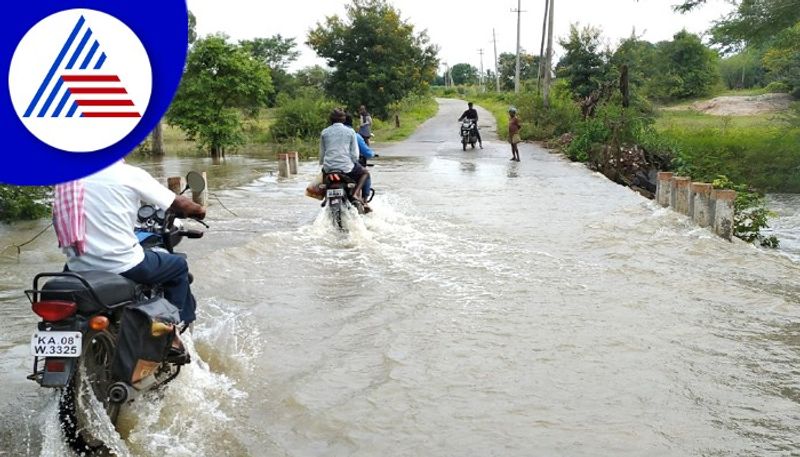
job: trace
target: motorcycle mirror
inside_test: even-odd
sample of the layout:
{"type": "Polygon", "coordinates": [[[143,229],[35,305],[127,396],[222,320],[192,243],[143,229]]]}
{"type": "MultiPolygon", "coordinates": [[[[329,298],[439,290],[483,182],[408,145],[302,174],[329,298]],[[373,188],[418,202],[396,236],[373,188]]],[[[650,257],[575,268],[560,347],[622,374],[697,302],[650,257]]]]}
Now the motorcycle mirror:
{"type": "Polygon", "coordinates": [[[201,174],[195,171],[191,171],[186,175],[187,188],[191,189],[194,194],[198,194],[206,189],[206,184],[205,180],[201,174]]]}

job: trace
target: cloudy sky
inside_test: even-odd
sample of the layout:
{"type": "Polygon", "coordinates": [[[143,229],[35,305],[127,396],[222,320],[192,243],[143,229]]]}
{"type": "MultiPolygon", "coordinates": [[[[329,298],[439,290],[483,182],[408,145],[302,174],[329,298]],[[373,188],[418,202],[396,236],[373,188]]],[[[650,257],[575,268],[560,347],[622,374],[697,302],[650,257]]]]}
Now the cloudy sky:
{"type": "MultiPolygon", "coordinates": [[[[510,11],[517,8],[517,0],[389,0],[417,30],[427,29],[431,41],[439,45],[441,61],[452,65],[463,61],[480,67],[479,49],[484,48],[484,67],[491,68],[493,60],[492,28],[496,29],[498,53],[514,51],[516,46],[516,14],[510,11]]],[[[344,14],[344,2],[337,0],[301,0],[281,1],[259,0],[188,0],[189,7],[197,17],[197,28],[200,35],[222,31],[235,39],[272,36],[279,33],[286,37],[296,37],[302,52],[301,58],[290,68],[294,70],[310,65],[325,64],[304,44],[308,31],[327,16],[344,14]]],[[[708,5],[687,15],[673,13],[671,7],[677,0],[556,0],[554,36],[561,37],[567,34],[571,23],[598,25],[612,46],[635,29],[637,34],[652,42],[668,39],[682,28],[700,34],[707,30],[712,22],[731,11],[731,5],[723,0],[709,0],[708,5]]],[[[521,44],[524,49],[538,53],[541,37],[541,29],[545,0],[520,0],[523,6],[521,44]]]]}

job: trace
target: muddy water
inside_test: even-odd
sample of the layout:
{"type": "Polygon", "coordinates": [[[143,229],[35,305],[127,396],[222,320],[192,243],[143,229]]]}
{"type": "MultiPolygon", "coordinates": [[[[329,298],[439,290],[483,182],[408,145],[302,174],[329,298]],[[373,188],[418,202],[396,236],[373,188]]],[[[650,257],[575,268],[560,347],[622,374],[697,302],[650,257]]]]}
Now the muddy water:
{"type": "MultiPolygon", "coordinates": [[[[492,139],[492,124],[484,120],[485,150],[462,152],[456,140],[461,103],[443,102],[439,116],[422,127],[408,142],[383,148],[373,170],[379,194],[368,217],[350,216],[347,234],[336,233],[316,202],[301,195],[316,166],[304,163],[299,177],[283,181],[270,175],[271,163],[239,158],[218,169],[208,165],[216,195],[207,238],[180,246],[189,253],[202,312],[192,341],[198,361],[165,392],[145,398],[124,412],[120,436],[108,435],[120,455],[354,456],[552,455],[585,456],[787,455],[800,452],[797,368],[800,357],[800,266],[784,255],[722,240],[597,175],[530,145],[522,148],[522,163],[509,162],[507,146],[492,139]]],[[[60,265],[49,233],[16,257],[2,258],[0,288],[0,448],[9,455],[62,455],[53,395],[24,380],[30,363],[26,342],[35,323],[20,292],[34,272],[60,265]]],[[[171,160],[146,167],[156,174],[171,174],[206,164],[171,160]]],[[[2,228],[2,242],[24,240],[37,227],[2,228]]]]}

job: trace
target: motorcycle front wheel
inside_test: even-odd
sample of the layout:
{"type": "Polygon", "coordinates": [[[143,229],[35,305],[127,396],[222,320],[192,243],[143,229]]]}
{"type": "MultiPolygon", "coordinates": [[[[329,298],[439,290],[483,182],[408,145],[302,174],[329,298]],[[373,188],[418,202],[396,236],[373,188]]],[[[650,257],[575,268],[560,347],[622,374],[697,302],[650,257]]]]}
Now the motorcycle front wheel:
{"type": "Polygon", "coordinates": [[[462,150],[465,151],[466,151],[467,146],[467,142],[466,141],[462,141],[462,150]]]}
{"type": "Polygon", "coordinates": [[[103,331],[95,334],[84,343],[83,351],[71,381],[61,398],[59,414],[63,430],[68,442],[73,449],[80,452],[95,451],[104,447],[104,443],[95,430],[102,413],[106,414],[112,426],[116,426],[121,404],[109,402],[108,389],[114,382],[111,372],[111,366],[116,349],[116,339],[109,331],[103,331]],[[102,411],[97,411],[96,405],[102,406],[102,411]]]}

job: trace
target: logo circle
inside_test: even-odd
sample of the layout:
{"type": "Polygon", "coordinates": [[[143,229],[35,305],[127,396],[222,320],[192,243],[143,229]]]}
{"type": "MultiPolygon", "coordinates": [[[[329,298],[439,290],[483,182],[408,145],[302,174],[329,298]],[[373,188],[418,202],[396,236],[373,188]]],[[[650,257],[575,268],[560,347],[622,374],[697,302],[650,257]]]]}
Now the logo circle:
{"type": "Polygon", "coordinates": [[[94,152],[112,146],[130,134],[140,122],[149,104],[152,91],[153,79],[150,59],[140,39],[127,25],[110,14],[90,9],[70,9],[53,14],[41,20],[28,31],[16,47],[9,70],[9,90],[14,109],[23,125],[37,138],[48,145],[61,150],[76,153],[94,152]]]}

